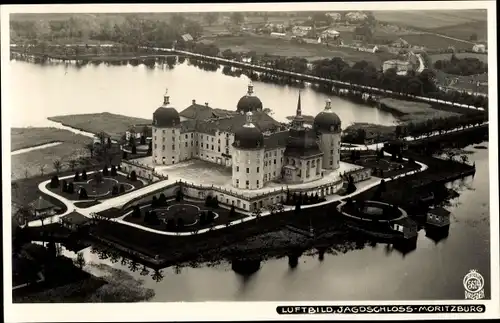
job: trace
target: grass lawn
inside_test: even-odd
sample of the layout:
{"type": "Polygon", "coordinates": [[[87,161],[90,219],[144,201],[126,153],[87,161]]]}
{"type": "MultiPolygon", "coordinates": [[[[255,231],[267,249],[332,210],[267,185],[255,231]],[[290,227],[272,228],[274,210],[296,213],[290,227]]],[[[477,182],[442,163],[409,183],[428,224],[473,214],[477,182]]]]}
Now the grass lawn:
{"type": "Polygon", "coordinates": [[[132,126],[136,124],[150,124],[153,122],[149,119],[145,119],[120,115],[103,112],[105,113],[70,115],[49,117],[49,120],[59,122],[64,125],[84,131],[94,133],[96,134],[102,131],[108,133],[113,139],[118,140],[132,126]]]}
{"type": "Polygon", "coordinates": [[[430,104],[421,102],[407,101],[389,98],[384,98],[379,101],[382,105],[382,109],[391,110],[394,114],[398,115],[398,119],[403,122],[412,122],[416,123],[428,120],[428,119],[443,118],[460,115],[461,114],[449,111],[441,110],[433,108],[430,104]]]}
{"type": "Polygon", "coordinates": [[[243,52],[254,51],[259,55],[267,54],[288,57],[302,57],[311,61],[323,58],[327,58],[340,57],[352,63],[362,60],[366,60],[372,62],[378,67],[383,61],[396,57],[392,54],[388,53],[371,53],[359,51],[350,48],[330,47],[319,44],[298,44],[286,40],[273,38],[269,36],[240,36],[236,37],[223,37],[213,38],[214,42],[221,50],[230,49],[234,52],[243,52]]]}
{"type": "Polygon", "coordinates": [[[479,21],[487,21],[487,14],[486,10],[408,10],[386,11],[381,11],[373,11],[376,20],[421,29],[427,29],[444,27],[479,21]]]}
{"type": "MultiPolygon", "coordinates": [[[[133,181],[122,175],[113,176],[107,176],[103,177],[103,182],[99,184],[96,183],[95,177],[95,173],[93,174],[89,174],[86,181],[82,180],[78,182],[74,182],[73,178],[66,179],[67,183],[73,182],[75,192],[71,194],[62,191],[62,186],[55,188],[50,188],[50,183],[46,186],[49,190],[62,196],[70,200],[79,200],[78,191],[80,187],[87,189],[88,199],[98,199],[100,200],[118,196],[118,195],[113,196],[111,193],[113,186],[117,185],[119,187],[122,183],[125,187],[126,193],[134,189],[142,187],[143,185],[141,180],[133,181]]],[[[60,180],[60,184],[62,184],[62,180],[60,180]]]]}
{"type": "Polygon", "coordinates": [[[49,143],[56,142],[76,143],[82,145],[87,144],[92,141],[91,138],[81,135],[76,134],[67,130],[45,127],[31,127],[29,128],[11,128],[11,151],[42,145],[49,143]]]}
{"type": "Polygon", "coordinates": [[[54,172],[54,162],[57,160],[61,162],[63,170],[69,169],[68,162],[71,160],[77,160],[81,158],[85,158],[90,156],[89,150],[80,143],[65,142],[59,145],[31,151],[13,156],[11,158],[11,164],[12,178],[13,180],[32,176],[42,173],[42,168],[44,173],[54,172]]]}
{"type": "Polygon", "coordinates": [[[484,21],[480,21],[468,22],[456,25],[440,27],[429,30],[429,31],[448,36],[460,39],[469,40],[471,35],[475,34],[479,37],[477,41],[487,41],[487,23],[486,18],[484,21]]]}
{"type": "MultiPolygon", "coordinates": [[[[392,161],[390,156],[386,156],[382,158],[377,161],[375,156],[375,152],[370,152],[372,154],[362,155],[360,159],[354,162],[354,164],[362,166],[365,168],[377,169],[377,171],[383,170],[383,174],[378,173],[372,173],[373,176],[381,177],[386,178],[398,175],[413,170],[421,168],[418,164],[412,164],[407,161],[397,162],[399,161],[392,161]]],[[[342,157],[343,161],[352,163],[349,155],[345,155],[342,157]]]]}
{"type": "Polygon", "coordinates": [[[229,210],[220,207],[214,208],[205,206],[203,202],[183,201],[178,202],[174,200],[169,201],[168,206],[160,207],[154,209],[160,220],[160,224],[149,224],[144,222],[144,215],[146,212],[151,210],[151,205],[148,204],[141,206],[141,218],[133,218],[130,211],[128,211],[130,214],[125,217],[124,220],[162,231],[167,231],[164,220],[182,218],[185,224],[184,228],[177,230],[180,232],[191,232],[193,231],[211,227],[213,224],[201,224],[199,221],[199,212],[209,210],[213,212],[217,215],[213,223],[216,225],[225,224],[231,221],[244,217],[245,216],[237,213],[234,217],[230,218],[229,214],[229,210]]]}

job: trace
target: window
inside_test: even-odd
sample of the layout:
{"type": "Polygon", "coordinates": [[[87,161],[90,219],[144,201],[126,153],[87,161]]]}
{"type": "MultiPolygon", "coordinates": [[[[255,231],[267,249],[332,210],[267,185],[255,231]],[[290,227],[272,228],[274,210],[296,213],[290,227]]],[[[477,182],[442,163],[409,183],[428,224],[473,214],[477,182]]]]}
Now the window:
{"type": "Polygon", "coordinates": [[[156,141],[156,136],[154,136],[154,141],[156,141]]]}
{"type": "Polygon", "coordinates": [[[330,160],[330,165],[333,165],[333,159],[330,160]]]}
{"type": "Polygon", "coordinates": [[[218,148],[218,152],[222,151],[221,150],[219,145],[218,148]]]}
{"type": "Polygon", "coordinates": [[[191,138],[193,138],[193,133],[191,133],[191,138]]]}
{"type": "Polygon", "coordinates": [[[259,180],[256,181],[256,186],[259,187],[259,180]]]}
{"type": "Polygon", "coordinates": [[[264,164],[265,167],[267,167],[267,161],[265,161],[264,164]]]}
{"type": "Polygon", "coordinates": [[[209,149],[209,144],[206,144],[206,149],[209,149]]]}
{"type": "Polygon", "coordinates": [[[329,152],[332,154],[335,152],[332,150],[329,152]]]}
{"type": "Polygon", "coordinates": [[[274,165],[276,165],[276,159],[274,159],[273,163],[274,161],[274,165]]]}
{"type": "Polygon", "coordinates": [[[246,180],[246,185],[248,188],[249,184],[249,180],[246,180]]]}
{"type": "Polygon", "coordinates": [[[211,149],[213,152],[214,149],[214,145],[211,145],[211,149]]]}
{"type": "Polygon", "coordinates": [[[222,143],[221,142],[220,138],[219,140],[218,138],[218,144],[222,143]]]}
{"type": "Polygon", "coordinates": [[[265,174],[264,177],[264,182],[267,181],[267,174],[265,174]]]}
{"type": "Polygon", "coordinates": [[[239,181],[240,180],[236,179],[236,184],[237,188],[239,185],[239,181]]]}
{"type": "Polygon", "coordinates": [[[277,156],[277,152],[275,150],[274,152],[274,156],[276,157],[277,156]]]}
{"type": "Polygon", "coordinates": [[[211,142],[214,142],[214,137],[212,137],[211,140],[211,142]]]}
{"type": "Polygon", "coordinates": [[[258,167],[256,168],[257,172],[258,173],[259,173],[260,167],[258,167]]]}
{"type": "Polygon", "coordinates": [[[172,145],[172,150],[175,150],[175,145],[172,145]]]}
{"type": "Polygon", "coordinates": [[[164,135],[166,132],[165,130],[162,131],[164,135]]]}
{"type": "Polygon", "coordinates": [[[188,147],[188,142],[185,142],[185,147],[188,147]]]}
{"type": "Polygon", "coordinates": [[[172,133],[175,134],[175,130],[173,128],[172,133]]]}
{"type": "Polygon", "coordinates": [[[165,145],[162,145],[162,150],[165,150],[165,145]]]}
{"type": "Polygon", "coordinates": [[[154,148],[157,149],[157,144],[156,145],[155,143],[154,148]]]}
{"type": "Polygon", "coordinates": [[[239,166],[236,166],[236,172],[239,172],[239,166]]]}
{"type": "Polygon", "coordinates": [[[246,168],[246,173],[249,174],[249,168],[246,168]]]}
{"type": "Polygon", "coordinates": [[[274,170],[273,172],[273,177],[277,176],[276,175],[276,172],[274,170]]]}
{"type": "Polygon", "coordinates": [[[188,139],[188,134],[185,134],[185,138],[188,139]]]}

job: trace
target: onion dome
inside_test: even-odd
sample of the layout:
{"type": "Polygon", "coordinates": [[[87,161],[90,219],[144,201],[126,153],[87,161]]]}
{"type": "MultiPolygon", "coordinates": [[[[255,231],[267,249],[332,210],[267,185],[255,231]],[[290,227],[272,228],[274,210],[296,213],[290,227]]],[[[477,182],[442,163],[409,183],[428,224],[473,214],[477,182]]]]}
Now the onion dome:
{"type": "Polygon", "coordinates": [[[327,98],[325,109],[321,112],[315,117],[313,125],[314,129],[318,132],[327,133],[336,133],[341,132],[341,121],[338,115],[332,111],[331,106],[331,100],[327,98]]]}
{"type": "Polygon", "coordinates": [[[153,127],[162,127],[169,128],[178,126],[180,123],[180,117],[178,111],[173,107],[170,104],[168,93],[168,88],[164,95],[164,101],[162,106],[155,110],[153,114],[153,127]]]}
{"type": "Polygon", "coordinates": [[[264,137],[262,133],[252,122],[252,113],[247,111],[246,116],[246,124],[239,129],[235,131],[235,138],[233,146],[239,149],[259,149],[264,148],[264,137]]]}
{"type": "Polygon", "coordinates": [[[240,99],[237,104],[237,111],[241,113],[253,112],[258,111],[262,111],[263,109],[263,105],[261,101],[258,97],[254,95],[253,90],[253,85],[251,81],[248,86],[248,90],[247,94],[240,99]]]}

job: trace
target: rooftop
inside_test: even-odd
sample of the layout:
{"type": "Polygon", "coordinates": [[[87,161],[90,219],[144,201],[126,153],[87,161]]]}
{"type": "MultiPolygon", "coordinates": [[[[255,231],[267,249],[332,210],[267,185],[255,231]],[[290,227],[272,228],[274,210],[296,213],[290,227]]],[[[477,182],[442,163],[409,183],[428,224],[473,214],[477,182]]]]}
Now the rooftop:
{"type": "Polygon", "coordinates": [[[90,220],[86,217],[80,213],[74,211],[61,218],[61,221],[67,223],[79,225],[82,225],[88,223],[90,220]]]}
{"type": "Polygon", "coordinates": [[[29,204],[29,206],[33,208],[35,210],[44,210],[54,208],[56,208],[56,205],[48,201],[41,196],[40,197],[29,204]]]}

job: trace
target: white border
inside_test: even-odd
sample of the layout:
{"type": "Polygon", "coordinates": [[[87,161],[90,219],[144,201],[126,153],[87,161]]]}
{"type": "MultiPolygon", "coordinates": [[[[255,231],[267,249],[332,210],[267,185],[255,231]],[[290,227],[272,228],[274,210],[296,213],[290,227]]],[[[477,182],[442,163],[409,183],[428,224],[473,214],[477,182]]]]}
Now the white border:
{"type": "MultiPolygon", "coordinates": [[[[165,5],[128,4],[120,5],[101,4],[97,5],[26,5],[20,6],[10,5],[1,7],[1,47],[2,149],[3,212],[4,226],[4,309],[6,322],[18,322],[109,321],[165,321],[208,320],[280,320],[323,320],[327,319],[358,320],[374,319],[372,320],[433,319],[458,318],[462,319],[499,318],[499,261],[498,176],[498,154],[497,95],[496,86],[497,82],[496,9],[494,1],[407,2],[317,3],[239,4],[207,4],[185,5],[181,4],[165,5]],[[392,314],[372,316],[366,315],[347,314],[334,316],[320,315],[302,315],[280,316],[276,315],[276,305],[297,305],[299,302],[232,302],[230,307],[227,302],[179,303],[95,304],[38,304],[30,305],[12,304],[11,283],[11,228],[10,209],[11,205],[10,172],[11,161],[10,152],[9,69],[9,13],[20,12],[26,13],[85,12],[155,12],[250,11],[312,11],[335,10],[382,10],[414,10],[488,9],[489,76],[490,130],[489,142],[490,174],[490,198],[491,256],[491,301],[473,302],[473,304],[486,304],[488,310],[483,314],[434,314],[416,315],[392,314]]],[[[471,301],[418,301],[352,302],[330,302],[335,305],[402,304],[471,304],[471,301]]],[[[321,305],[313,302],[300,302],[302,305],[321,305]]]]}

